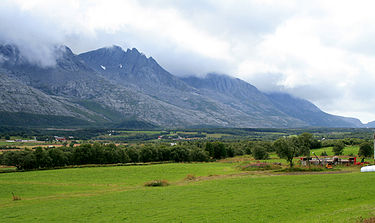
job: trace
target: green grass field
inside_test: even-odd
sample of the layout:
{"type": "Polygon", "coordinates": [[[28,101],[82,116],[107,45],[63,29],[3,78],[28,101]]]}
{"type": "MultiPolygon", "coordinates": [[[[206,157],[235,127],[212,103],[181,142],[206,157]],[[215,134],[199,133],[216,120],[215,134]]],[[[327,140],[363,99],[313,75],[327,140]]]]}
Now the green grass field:
{"type": "MultiPolygon", "coordinates": [[[[358,157],[359,146],[346,146],[343,151],[343,156],[356,156],[357,158],[357,162],[361,161],[361,159],[362,158],[358,157]]],[[[320,157],[321,153],[324,151],[326,151],[327,155],[330,156],[334,156],[334,154],[332,151],[332,147],[323,147],[325,148],[315,149],[310,151],[312,157],[314,157],[315,156],[311,153],[314,152],[315,152],[316,155],[320,157]]],[[[373,157],[368,157],[364,159],[366,160],[365,161],[370,163],[374,163],[374,161],[373,157]]]]}
{"type": "Polygon", "coordinates": [[[213,163],[164,164],[141,166],[127,166],[84,168],[8,173],[0,174],[0,222],[160,222],[355,222],[360,216],[367,217],[375,215],[375,189],[372,185],[375,180],[375,173],[360,173],[358,168],[350,169],[354,172],[349,173],[290,175],[282,175],[274,173],[240,172],[237,167],[238,163],[222,162],[213,163]],[[167,187],[144,188],[143,183],[157,179],[166,179],[172,184],[167,187]],[[189,174],[196,176],[198,180],[190,181],[184,178],[189,174]],[[11,191],[22,198],[18,201],[13,201],[11,191]]]}

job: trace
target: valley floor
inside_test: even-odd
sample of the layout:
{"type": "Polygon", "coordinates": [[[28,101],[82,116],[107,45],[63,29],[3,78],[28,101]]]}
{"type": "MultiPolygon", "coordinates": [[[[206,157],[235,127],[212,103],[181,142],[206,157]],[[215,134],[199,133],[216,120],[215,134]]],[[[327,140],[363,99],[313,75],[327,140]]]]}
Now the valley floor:
{"type": "Polygon", "coordinates": [[[375,215],[375,189],[374,185],[375,173],[360,173],[358,168],[351,168],[344,172],[335,172],[331,174],[304,174],[292,175],[257,171],[253,172],[240,171],[235,163],[223,162],[213,163],[179,163],[142,166],[127,166],[83,168],[7,173],[0,174],[0,222],[7,222],[356,222],[360,217],[367,218],[375,215]],[[165,179],[171,184],[166,187],[145,187],[143,183],[158,179],[165,179]],[[17,201],[13,201],[11,192],[22,199],[17,201]]]}

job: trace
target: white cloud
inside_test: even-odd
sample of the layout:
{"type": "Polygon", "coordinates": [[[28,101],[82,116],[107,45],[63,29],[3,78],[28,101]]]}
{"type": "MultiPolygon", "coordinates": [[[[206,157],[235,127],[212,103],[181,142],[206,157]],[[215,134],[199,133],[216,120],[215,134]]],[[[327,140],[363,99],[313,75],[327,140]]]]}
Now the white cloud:
{"type": "Polygon", "coordinates": [[[322,15],[315,17],[305,13],[296,15],[286,20],[276,28],[273,33],[265,35],[257,46],[253,57],[240,63],[238,67],[239,76],[255,84],[259,83],[261,89],[271,91],[275,89],[282,89],[292,94],[312,100],[321,108],[326,111],[341,115],[355,115],[365,121],[375,120],[375,115],[370,112],[375,109],[375,104],[370,99],[375,98],[375,94],[372,90],[375,83],[374,74],[375,70],[373,64],[375,57],[364,52],[360,49],[351,49],[354,44],[363,37],[362,33],[374,36],[368,21],[373,21],[374,17],[367,8],[371,5],[358,7],[357,2],[355,8],[347,4],[331,6],[331,5],[321,4],[322,15]],[[264,76],[271,77],[267,83],[264,76]],[[279,77],[275,83],[275,75],[279,77]],[[366,28],[362,24],[367,24],[366,28]]]}
{"type": "Polygon", "coordinates": [[[0,41],[16,43],[22,48],[26,57],[42,65],[51,65],[55,59],[50,47],[56,44],[67,44],[77,53],[108,45],[116,44],[125,47],[136,47],[148,55],[152,56],[168,70],[179,75],[196,73],[201,74],[212,72],[228,73],[244,79],[265,91],[282,90],[311,100],[327,112],[358,117],[363,121],[375,120],[375,94],[372,89],[375,84],[375,44],[373,40],[375,36],[375,15],[373,11],[375,3],[369,0],[357,1],[314,1],[240,0],[236,1],[222,0],[189,1],[157,0],[153,1],[141,0],[114,1],[94,0],[63,0],[50,1],[42,0],[21,0],[9,1],[0,1],[0,41]]]}

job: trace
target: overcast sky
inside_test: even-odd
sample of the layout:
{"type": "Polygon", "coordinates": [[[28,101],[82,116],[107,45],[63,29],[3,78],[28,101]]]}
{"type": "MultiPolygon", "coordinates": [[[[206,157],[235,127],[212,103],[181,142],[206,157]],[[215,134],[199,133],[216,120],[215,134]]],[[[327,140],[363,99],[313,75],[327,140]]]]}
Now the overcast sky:
{"type": "Polygon", "coordinates": [[[19,46],[26,57],[44,66],[53,65],[55,57],[51,53],[52,45],[63,44],[69,46],[76,54],[105,46],[118,45],[124,48],[136,48],[148,56],[152,56],[166,69],[176,75],[203,75],[209,72],[224,73],[247,81],[263,91],[284,91],[296,96],[308,99],[325,111],[333,114],[359,118],[364,123],[375,120],[375,1],[317,0],[313,1],[265,0],[202,0],[198,1],[184,0],[131,0],[127,1],[95,0],[80,1],[70,0],[53,1],[41,0],[0,0],[0,43],[13,43],[19,46]]]}

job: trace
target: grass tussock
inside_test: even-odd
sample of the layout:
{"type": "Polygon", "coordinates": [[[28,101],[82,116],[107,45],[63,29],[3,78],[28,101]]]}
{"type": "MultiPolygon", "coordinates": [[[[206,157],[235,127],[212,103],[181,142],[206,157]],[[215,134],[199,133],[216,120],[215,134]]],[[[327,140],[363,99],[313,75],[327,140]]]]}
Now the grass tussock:
{"type": "Polygon", "coordinates": [[[145,186],[150,187],[158,187],[167,186],[171,184],[166,180],[154,180],[152,181],[147,182],[143,185],[145,186]]]}
{"type": "Polygon", "coordinates": [[[357,223],[375,223],[375,217],[372,217],[365,219],[361,217],[360,217],[358,221],[357,219],[357,223]]]}
{"type": "Polygon", "coordinates": [[[15,201],[21,200],[21,197],[16,195],[12,192],[12,196],[14,202],[15,201]]]}
{"type": "Polygon", "coordinates": [[[185,178],[185,180],[190,181],[196,180],[196,176],[195,176],[192,174],[188,174],[185,178]]]}
{"type": "Polygon", "coordinates": [[[324,167],[318,166],[313,166],[311,167],[298,167],[286,168],[276,171],[279,172],[317,172],[329,170],[324,167]]]}

